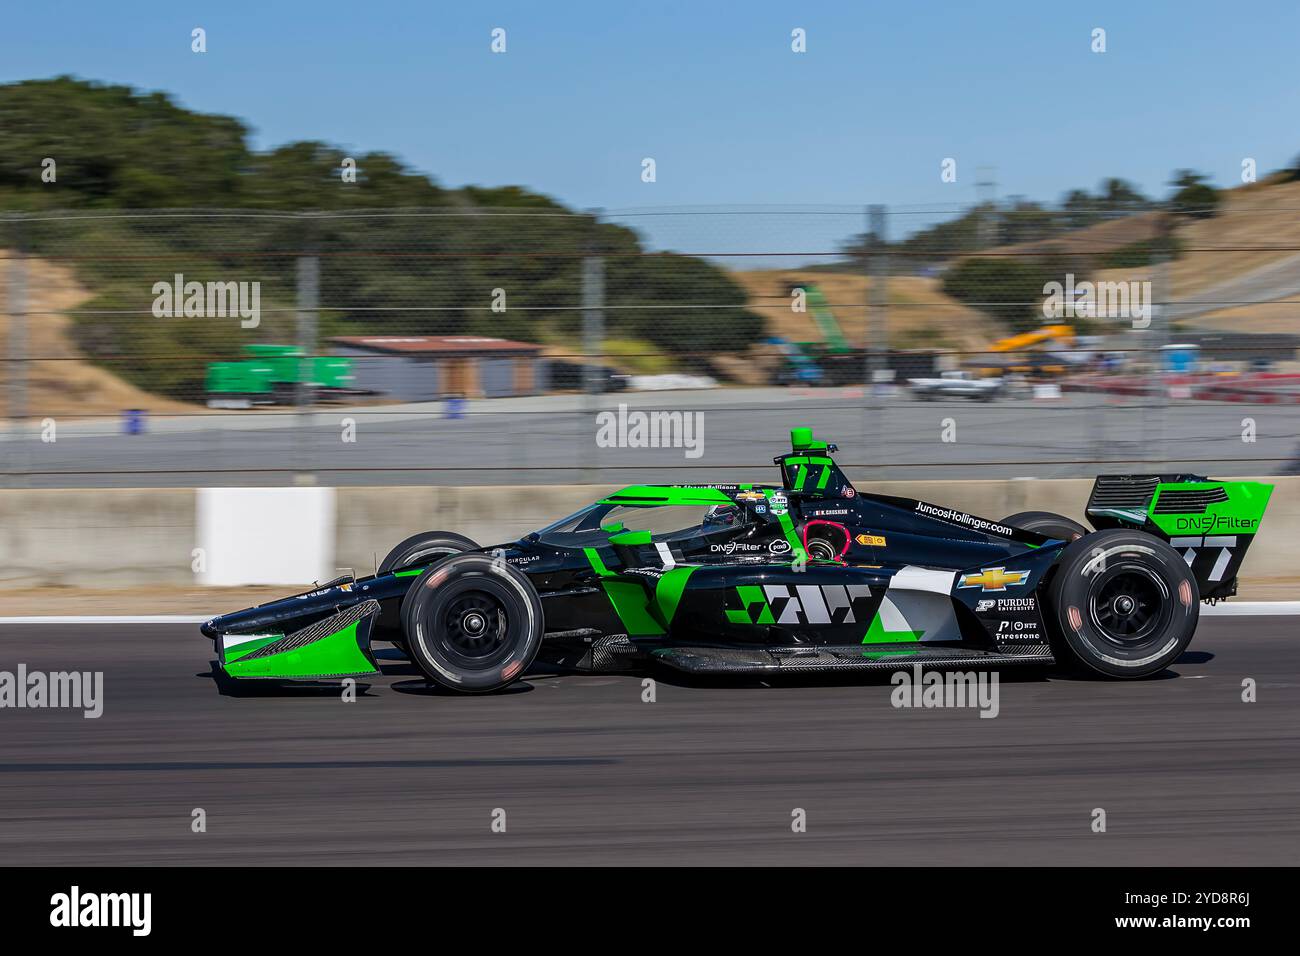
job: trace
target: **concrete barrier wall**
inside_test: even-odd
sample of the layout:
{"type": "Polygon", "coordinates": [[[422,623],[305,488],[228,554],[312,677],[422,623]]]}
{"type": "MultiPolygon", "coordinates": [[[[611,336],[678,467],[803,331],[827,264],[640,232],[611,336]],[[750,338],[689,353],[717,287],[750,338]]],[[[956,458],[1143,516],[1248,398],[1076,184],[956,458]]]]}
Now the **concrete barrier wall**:
{"type": "MultiPolygon", "coordinates": [[[[24,490],[0,489],[0,587],[55,585],[94,587],[201,584],[212,579],[211,572],[194,571],[196,547],[209,568],[220,568],[221,583],[275,583],[258,578],[260,563],[230,548],[254,540],[260,550],[277,546],[265,535],[264,521],[249,520],[247,530],[226,526],[222,535],[201,527],[196,491],[188,489],[136,490],[24,490]]],[[[286,549],[314,539],[327,542],[314,562],[302,564],[328,578],[335,568],[349,567],[364,575],[400,540],[419,531],[438,529],[459,532],[484,545],[502,543],[543,526],[614,490],[614,486],[411,487],[339,488],[334,493],[334,535],[321,527],[276,530],[286,549]]],[[[1055,511],[1081,521],[1091,483],[1090,479],[858,482],[859,490],[928,500],[996,520],[1021,510],[1055,511]]],[[[1247,558],[1242,581],[1300,579],[1300,477],[1262,478],[1277,485],[1260,535],[1247,558]]],[[[320,495],[320,489],[299,489],[305,495],[320,495]]],[[[327,523],[328,515],[310,520],[327,523]]]]}
{"type": "Polygon", "coordinates": [[[192,568],[196,515],[196,495],[192,489],[98,489],[42,490],[0,489],[0,587],[27,587],[49,585],[88,587],[123,587],[141,584],[190,585],[197,583],[192,568]]]}
{"type": "Polygon", "coordinates": [[[340,566],[367,573],[402,539],[425,530],[445,530],[464,535],[485,546],[509,542],[549,524],[616,490],[618,486],[563,485],[555,486],[431,487],[344,487],[337,490],[338,511],[336,556],[340,566]]]}

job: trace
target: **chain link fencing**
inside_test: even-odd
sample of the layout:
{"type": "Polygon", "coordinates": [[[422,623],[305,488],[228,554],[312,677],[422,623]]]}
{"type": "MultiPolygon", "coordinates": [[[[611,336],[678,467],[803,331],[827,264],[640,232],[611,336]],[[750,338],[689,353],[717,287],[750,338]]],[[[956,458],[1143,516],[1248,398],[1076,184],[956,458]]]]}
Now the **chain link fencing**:
{"type": "Polygon", "coordinates": [[[1155,470],[1277,475],[1290,469],[1297,443],[1300,217],[1274,199],[1232,195],[1218,210],[1076,201],[1053,209],[1013,200],[968,207],[734,207],[563,212],[552,208],[481,207],[285,213],[250,210],[72,211],[6,215],[0,222],[5,482],[14,486],[461,483],[506,484],[760,479],[793,425],[810,425],[840,446],[851,475],[866,478],[1054,477],[1155,470]]]}

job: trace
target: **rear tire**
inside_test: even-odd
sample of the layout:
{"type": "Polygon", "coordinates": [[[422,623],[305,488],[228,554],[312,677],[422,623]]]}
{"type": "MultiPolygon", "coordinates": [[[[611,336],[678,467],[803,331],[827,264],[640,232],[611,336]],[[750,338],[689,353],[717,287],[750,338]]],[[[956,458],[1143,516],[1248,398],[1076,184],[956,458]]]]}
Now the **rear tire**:
{"type": "MultiPolygon", "coordinates": [[[[436,562],[454,554],[478,550],[479,545],[467,537],[444,531],[427,531],[408,537],[394,547],[380,564],[378,574],[386,574],[414,566],[436,562]]],[[[403,639],[397,638],[390,642],[409,658],[410,652],[403,639]]]]}
{"type": "Polygon", "coordinates": [[[1094,533],[1067,546],[1061,554],[1048,589],[1047,618],[1066,657],[1091,672],[1114,678],[1139,678],[1156,674],[1178,658],[1191,641],[1199,618],[1199,594],[1195,580],[1182,557],[1163,541],[1145,533],[1120,528],[1094,533]]]}
{"type": "Polygon", "coordinates": [[[1041,511],[1027,511],[1014,514],[1003,519],[1002,524],[1018,529],[1031,531],[1064,541],[1074,541],[1089,533],[1089,528],[1062,515],[1041,511]]]}
{"type": "Polygon", "coordinates": [[[462,554],[446,558],[426,570],[411,587],[402,604],[402,623],[411,659],[430,680],[442,686],[465,693],[483,693],[503,688],[524,674],[537,655],[544,632],[544,616],[540,598],[528,578],[513,567],[483,554],[462,554]]]}

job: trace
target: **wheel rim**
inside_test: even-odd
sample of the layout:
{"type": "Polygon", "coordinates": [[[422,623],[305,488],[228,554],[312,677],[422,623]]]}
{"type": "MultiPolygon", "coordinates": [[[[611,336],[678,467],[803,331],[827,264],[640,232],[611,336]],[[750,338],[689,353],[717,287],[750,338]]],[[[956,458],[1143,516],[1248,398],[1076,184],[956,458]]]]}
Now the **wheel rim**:
{"type": "Polygon", "coordinates": [[[471,668],[480,668],[491,665],[508,646],[509,618],[504,604],[496,595],[483,591],[475,590],[462,593],[447,604],[439,630],[445,650],[462,665],[471,668]]]}
{"type": "Polygon", "coordinates": [[[1163,580],[1149,569],[1136,565],[1126,565],[1107,570],[1093,585],[1089,602],[1090,617],[1097,631],[1109,642],[1123,648],[1139,647],[1162,634],[1170,614],[1169,591],[1163,580]]]}

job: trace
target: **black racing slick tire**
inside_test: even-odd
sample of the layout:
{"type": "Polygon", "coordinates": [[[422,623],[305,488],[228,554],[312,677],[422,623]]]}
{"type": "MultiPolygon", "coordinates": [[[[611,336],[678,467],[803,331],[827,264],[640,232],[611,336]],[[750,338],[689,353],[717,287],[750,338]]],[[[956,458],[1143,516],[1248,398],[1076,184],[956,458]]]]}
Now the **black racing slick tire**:
{"type": "Polygon", "coordinates": [[[426,570],[411,587],[403,601],[401,613],[409,657],[432,682],[464,693],[484,693],[507,686],[526,672],[538,653],[545,629],[542,602],[528,578],[512,566],[482,554],[462,554],[446,558],[426,570]]]}
{"type": "MultiPolygon", "coordinates": [[[[454,554],[478,550],[479,545],[465,536],[443,531],[426,531],[406,538],[392,549],[377,568],[380,575],[403,569],[432,563],[454,554]]],[[[401,638],[394,638],[391,643],[409,658],[409,650],[401,638]]]]}
{"type": "Polygon", "coordinates": [[[394,547],[379,565],[378,572],[384,574],[405,568],[428,563],[448,555],[478,550],[479,545],[467,537],[444,531],[425,531],[407,538],[394,547]]]}
{"type": "Polygon", "coordinates": [[[1195,580],[1182,557],[1164,541],[1143,532],[1117,529],[1100,531],[1073,542],[1062,551],[1048,589],[1050,623],[1066,659],[1089,671],[1113,678],[1142,678],[1163,670],[1183,653],[1194,635],[1199,616],[1199,593],[1195,580]]]}
{"type": "Polygon", "coordinates": [[[1031,531],[1064,541],[1073,541],[1089,533],[1089,528],[1063,515],[1041,511],[1027,511],[1010,515],[1002,520],[1002,524],[1018,529],[1031,531]]]}

